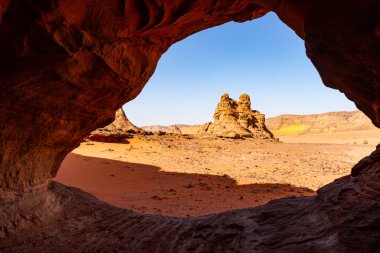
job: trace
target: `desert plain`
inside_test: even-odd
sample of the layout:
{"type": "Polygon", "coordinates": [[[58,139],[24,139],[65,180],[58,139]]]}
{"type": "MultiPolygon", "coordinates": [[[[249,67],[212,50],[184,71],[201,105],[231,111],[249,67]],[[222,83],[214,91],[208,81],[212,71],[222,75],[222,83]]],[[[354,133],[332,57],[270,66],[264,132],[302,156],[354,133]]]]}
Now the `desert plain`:
{"type": "Polygon", "coordinates": [[[374,150],[380,136],[380,129],[348,131],[314,134],[293,134],[277,135],[280,141],[265,140],[216,138],[176,134],[154,135],[135,135],[125,143],[107,143],[90,141],[84,142],[67,156],[54,180],[69,186],[77,187],[112,205],[143,213],[178,217],[199,216],[231,210],[261,205],[278,198],[316,195],[318,189],[338,178],[348,175],[355,164],[374,150]]]}

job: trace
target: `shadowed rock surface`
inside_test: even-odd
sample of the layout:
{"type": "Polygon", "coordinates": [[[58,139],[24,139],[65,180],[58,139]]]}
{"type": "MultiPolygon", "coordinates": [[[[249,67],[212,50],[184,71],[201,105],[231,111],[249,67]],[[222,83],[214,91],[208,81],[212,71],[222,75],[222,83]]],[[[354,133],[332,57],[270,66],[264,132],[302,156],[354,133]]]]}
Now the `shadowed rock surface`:
{"type": "Polygon", "coordinates": [[[244,138],[242,137],[265,139],[273,139],[273,134],[265,127],[265,115],[255,110],[251,110],[251,104],[249,95],[243,94],[239,97],[239,101],[236,101],[230,98],[228,94],[223,94],[215,111],[213,124],[212,122],[206,123],[200,127],[198,133],[201,134],[211,134],[219,137],[236,138],[244,138]]]}
{"type": "Polygon", "coordinates": [[[111,123],[117,109],[138,95],[152,74],[161,55],[173,44],[199,31],[231,21],[242,22],[260,17],[272,10],[305,41],[306,53],[318,71],[325,85],[340,90],[380,127],[380,100],[378,94],[380,86],[380,0],[357,1],[303,0],[217,0],[171,1],[131,0],[122,1],[46,0],[42,1],[4,0],[0,2],[0,135],[1,247],[8,252],[30,252],[31,246],[38,251],[106,251],[110,249],[139,252],[251,252],[255,250],[263,252],[277,251],[284,252],[377,252],[379,245],[379,181],[379,160],[376,154],[360,163],[351,175],[321,189],[318,198],[280,200],[258,208],[193,219],[176,219],[140,215],[106,206],[76,191],[55,185],[47,191],[46,186],[57,171],[64,157],[95,129],[111,123]]]}

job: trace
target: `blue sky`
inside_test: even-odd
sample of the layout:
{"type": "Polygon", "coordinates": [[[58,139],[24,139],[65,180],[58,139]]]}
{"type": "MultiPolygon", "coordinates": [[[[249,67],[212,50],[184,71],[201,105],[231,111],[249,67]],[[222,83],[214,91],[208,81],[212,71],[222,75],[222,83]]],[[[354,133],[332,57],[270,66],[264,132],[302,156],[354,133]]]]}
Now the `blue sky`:
{"type": "Polygon", "coordinates": [[[331,111],[349,111],[357,109],[354,104],[338,91],[325,87],[310,60],[306,57],[304,43],[295,33],[281,22],[275,14],[270,13],[259,19],[243,23],[236,23],[232,22],[197,33],[173,45],[161,58],[155,72],[141,93],[137,98],[123,106],[129,119],[138,126],[150,125],[191,124],[199,124],[212,120],[214,110],[222,94],[229,93],[232,98],[237,99],[242,92],[251,95],[252,108],[260,111],[268,117],[284,114],[300,114],[321,113],[331,111]]]}

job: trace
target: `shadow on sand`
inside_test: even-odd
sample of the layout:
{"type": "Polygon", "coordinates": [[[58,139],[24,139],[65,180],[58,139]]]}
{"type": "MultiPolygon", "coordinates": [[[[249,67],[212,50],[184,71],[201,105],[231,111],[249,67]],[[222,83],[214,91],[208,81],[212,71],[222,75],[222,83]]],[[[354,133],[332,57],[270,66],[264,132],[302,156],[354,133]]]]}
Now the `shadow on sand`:
{"type": "Polygon", "coordinates": [[[287,197],[310,196],[315,195],[314,191],[307,188],[295,187],[288,184],[260,184],[240,185],[233,179],[226,175],[222,176],[215,175],[178,173],[161,171],[159,167],[143,164],[132,163],[100,158],[83,156],[71,153],[67,156],[54,180],[69,186],[77,187],[94,195],[101,200],[118,207],[129,209],[143,213],[182,217],[197,216],[262,205],[271,200],[287,197]]]}

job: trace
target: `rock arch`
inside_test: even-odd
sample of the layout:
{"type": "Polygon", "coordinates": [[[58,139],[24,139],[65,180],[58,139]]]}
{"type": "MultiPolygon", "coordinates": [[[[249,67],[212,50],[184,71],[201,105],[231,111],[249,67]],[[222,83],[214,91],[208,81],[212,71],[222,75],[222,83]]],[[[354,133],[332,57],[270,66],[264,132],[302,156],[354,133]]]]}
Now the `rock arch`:
{"type": "MultiPolygon", "coordinates": [[[[380,127],[380,100],[378,95],[380,70],[380,2],[376,0],[359,1],[301,0],[172,0],[123,0],[98,1],[94,0],[5,0],[0,2],[0,176],[1,200],[12,204],[8,209],[20,213],[30,204],[24,198],[37,198],[43,194],[53,194],[55,199],[66,191],[64,187],[53,185],[53,190],[46,192],[46,186],[64,158],[91,131],[112,121],[114,113],[121,105],[137,96],[153,72],[160,56],[174,43],[198,31],[230,21],[242,22],[260,17],[270,11],[274,12],[305,41],[306,53],[319,72],[325,85],[340,90],[380,127]],[[11,197],[20,198],[19,192],[25,195],[17,203],[11,197]]],[[[321,189],[317,198],[277,202],[268,206],[279,213],[267,211],[264,207],[235,214],[224,214],[235,221],[241,217],[251,217],[239,224],[226,225],[234,239],[225,245],[232,249],[261,250],[280,249],[301,251],[306,244],[312,252],[322,248],[342,251],[360,246],[369,251],[379,245],[379,218],[378,206],[380,202],[379,167],[379,156],[376,151],[370,158],[366,158],[355,167],[353,174],[321,189]],[[286,233],[307,231],[311,223],[320,228],[305,235],[286,237],[286,233]],[[289,227],[281,230],[263,221],[269,213],[279,219],[272,224],[289,227]],[[290,212],[286,205],[297,207],[300,213],[290,212]],[[361,242],[366,237],[366,244],[353,244],[354,239],[361,242]],[[289,238],[282,242],[275,238],[289,238]],[[242,237],[254,240],[250,243],[242,237]]],[[[184,229],[183,242],[179,241],[172,247],[154,244],[165,252],[196,249],[189,242],[208,243],[214,238],[214,242],[223,242],[223,237],[215,231],[220,228],[218,221],[224,215],[194,220],[178,220],[151,218],[137,215],[139,220],[152,219],[163,228],[177,225],[184,229]],[[199,237],[188,229],[195,224],[201,224],[199,237]]],[[[5,237],[10,234],[11,226],[5,222],[0,227],[5,237]]],[[[127,247],[141,246],[144,242],[140,236],[127,247]]],[[[119,217],[130,218],[132,214],[124,213],[119,217]]],[[[3,210],[2,215],[12,215],[3,210]]],[[[205,247],[197,252],[207,252],[205,247]]],[[[133,226],[124,231],[133,231],[133,226]]],[[[159,235],[151,232],[152,238],[159,235]]]]}

